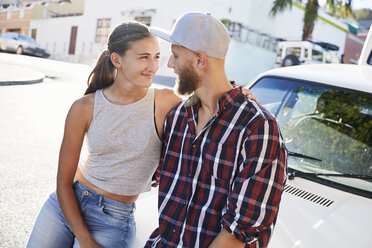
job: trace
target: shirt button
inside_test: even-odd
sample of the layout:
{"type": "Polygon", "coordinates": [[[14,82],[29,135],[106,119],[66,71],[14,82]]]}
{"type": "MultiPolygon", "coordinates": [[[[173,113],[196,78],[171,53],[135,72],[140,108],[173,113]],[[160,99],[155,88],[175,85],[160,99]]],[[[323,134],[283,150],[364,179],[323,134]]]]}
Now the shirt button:
{"type": "Polygon", "coordinates": [[[171,231],[174,233],[177,231],[174,229],[171,231]]]}
{"type": "Polygon", "coordinates": [[[197,146],[195,145],[191,146],[194,148],[197,146]]]}

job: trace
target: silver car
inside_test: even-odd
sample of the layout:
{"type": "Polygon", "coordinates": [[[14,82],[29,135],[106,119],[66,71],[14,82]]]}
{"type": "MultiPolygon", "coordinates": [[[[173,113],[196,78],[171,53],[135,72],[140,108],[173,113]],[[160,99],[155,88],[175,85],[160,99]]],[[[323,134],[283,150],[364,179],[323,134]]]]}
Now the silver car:
{"type": "Polygon", "coordinates": [[[36,56],[46,58],[50,56],[49,52],[39,46],[33,38],[22,35],[17,33],[9,32],[4,34],[4,35],[0,37],[0,49],[1,51],[10,52],[14,52],[17,54],[24,54],[36,56]]]}

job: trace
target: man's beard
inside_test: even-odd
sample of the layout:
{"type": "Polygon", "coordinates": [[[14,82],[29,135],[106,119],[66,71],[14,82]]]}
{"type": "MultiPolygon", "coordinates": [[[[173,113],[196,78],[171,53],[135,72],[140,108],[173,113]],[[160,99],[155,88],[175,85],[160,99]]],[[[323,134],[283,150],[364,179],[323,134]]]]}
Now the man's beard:
{"type": "Polygon", "coordinates": [[[196,72],[191,65],[188,64],[184,69],[180,70],[180,71],[176,80],[175,91],[177,95],[183,96],[187,96],[192,94],[199,86],[201,80],[199,75],[196,72]]]}

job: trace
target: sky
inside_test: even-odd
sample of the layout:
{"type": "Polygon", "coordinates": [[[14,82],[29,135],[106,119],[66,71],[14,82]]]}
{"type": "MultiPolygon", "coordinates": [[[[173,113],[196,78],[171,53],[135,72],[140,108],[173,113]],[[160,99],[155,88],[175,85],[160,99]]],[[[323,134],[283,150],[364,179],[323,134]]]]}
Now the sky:
{"type": "Polygon", "coordinates": [[[355,9],[366,8],[372,9],[372,0],[353,0],[352,6],[354,10],[355,9]]]}
{"type": "MultiPolygon", "coordinates": [[[[352,3],[352,9],[368,8],[372,10],[372,0],[353,0],[352,3]]],[[[319,0],[319,4],[322,5],[327,1],[325,0],[319,0]]]]}

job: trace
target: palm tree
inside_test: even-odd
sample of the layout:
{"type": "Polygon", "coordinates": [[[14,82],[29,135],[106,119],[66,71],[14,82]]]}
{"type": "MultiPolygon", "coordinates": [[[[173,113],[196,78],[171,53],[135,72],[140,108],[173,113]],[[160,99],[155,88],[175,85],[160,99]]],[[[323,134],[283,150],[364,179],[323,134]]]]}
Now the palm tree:
{"type": "MultiPolygon", "coordinates": [[[[315,25],[315,22],[318,16],[319,3],[318,0],[307,0],[305,8],[303,29],[302,40],[310,40],[312,35],[313,30],[315,25]]],[[[351,16],[351,4],[352,0],[326,0],[326,4],[331,15],[338,14],[342,16],[351,16]]],[[[288,7],[292,8],[293,0],[274,0],[272,8],[270,14],[274,16],[279,12],[283,12],[288,7]]],[[[297,1],[302,2],[302,0],[297,1]]]]}

